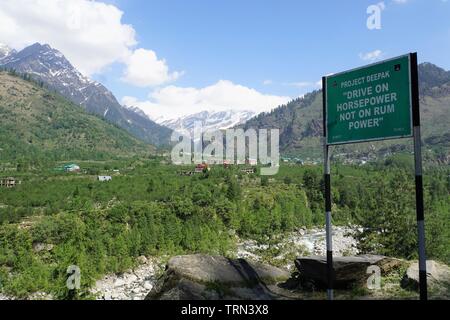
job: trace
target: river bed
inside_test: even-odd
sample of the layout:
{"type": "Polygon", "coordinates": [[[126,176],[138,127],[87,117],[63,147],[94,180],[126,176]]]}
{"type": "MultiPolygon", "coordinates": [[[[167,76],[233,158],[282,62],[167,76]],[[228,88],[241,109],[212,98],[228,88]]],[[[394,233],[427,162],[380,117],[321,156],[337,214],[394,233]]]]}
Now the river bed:
{"type": "MultiPolygon", "coordinates": [[[[326,255],[325,229],[314,228],[312,229],[299,229],[295,232],[290,233],[276,241],[270,241],[270,243],[263,243],[252,240],[238,239],[236,252],[233,253],[236,257],[273,264],[291,271],[295,269],[294,260],[297,256],[316,255],[326,255]]],[[[159,276],[163,273],[166,259],[159,257],[148,257],[140,256],[138,260],[138,266],[119,274],[110,274],[97,281],[90,292],[99,300],[143,300],[157,282],[159,276]]],[[[347,227],[333,227],[333,252],[335,256],[352,255],[358,254],[356,247],[357,243],[354,237],[352,229],[347,227]]],[[[52,298],[48,294],[38,292],[30,296],[29,299],[43,300],[52,298]]],[[[0,294],[0,300],[7,300],[15,298],[0,294]]]]}

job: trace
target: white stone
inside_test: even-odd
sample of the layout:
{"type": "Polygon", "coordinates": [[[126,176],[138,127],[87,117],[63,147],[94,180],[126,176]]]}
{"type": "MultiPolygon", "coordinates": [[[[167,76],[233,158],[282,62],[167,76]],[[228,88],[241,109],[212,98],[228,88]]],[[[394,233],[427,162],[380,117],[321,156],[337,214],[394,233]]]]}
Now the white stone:
{"type": "Polygon", "coordinates": [[[119,278],[115,280],[114,283],[114,287],[120,287],[124,285],[125,285],[125,281],[123,279],[119,278]]]}
{"type": "Polygon", "coordinates": [[[141,292],[140,288],[133,288],[131,291],[131,292],[136,294],[141,292]]]}
{"type": "Polygon", "coordinates": [[[138,280],[138,277],[134,274],[132,274],[128,276],[126,282],[128,283],[132,283],[138,280]]]}
{"type": "Polygon", "coordinates": [[[151,291],[153,287],[152,283],[149,281],[145,281],[144,284],[144,288],[149,291],[151,291]]]}
{"type": "Polygon", "coordinates": [[[145,256],[139,256],[137,259],[137,261],[141,264],[146,264],[148,260],[145,256]]]}

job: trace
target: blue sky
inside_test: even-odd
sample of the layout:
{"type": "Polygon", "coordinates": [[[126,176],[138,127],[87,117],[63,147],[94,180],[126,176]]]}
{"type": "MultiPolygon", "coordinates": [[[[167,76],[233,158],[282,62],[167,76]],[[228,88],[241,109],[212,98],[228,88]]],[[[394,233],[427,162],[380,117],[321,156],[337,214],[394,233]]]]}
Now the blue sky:
{"type": "MultiPolygon", "coordinates": [[[[366,27],[367,7],[377,1],[270,1],[264,0],[222,1],[195,0],[191,1],[149,0],[111,1],[124,11],[123,21],[132,25],[137,30],[139,45],[155,50],[160,57],[164,57],[171,69],[185,71],[184,75],[175,83],[180,86],[204,87],[223,78],[270,94],[296,96],[310,90],[311,86],[300,87],[288,84],[295,83],[316,82],[322,75],[366,64],[358,55],[380,49],[386,58],[417,50],[421,61],[429,61],[450,70],[450,3],[439,0],[411,0],[406,3],[386,2],[381,16],[382,30],[370,30],[366,27]],[[273,81],[270,85],[263,85],[264,80],[273,81]]],[[[143,99],[147,93],[135,88],[125,86],[119,81],[112,81],[109,85],[119,96],[131,94],[143,99]]]]}
{"type": "Polygon", "coordinates": [[[350,1],[250,0],[107,0],[100,1],[74,0],[56,0],[43,2],[28,0],[21,5],[15,0],[0,3],[0,41],[18,49],[33,42],[45,42],[60,50],[82,72],[106,85],[122,103],[139,107],[153,117],[173,117],[206,109],[246,109],[254,111],[265,111],[319,87],[317,83],[323,75],[356,67],[378,60],[414,51],[418,52],[420,62],[431,62],[450,70],[450,0],[354,0],[350,1]],[[382,6],[380,30],[369,30],[366,25],[368,15],[366,11],[370,5],[382,6]]]}

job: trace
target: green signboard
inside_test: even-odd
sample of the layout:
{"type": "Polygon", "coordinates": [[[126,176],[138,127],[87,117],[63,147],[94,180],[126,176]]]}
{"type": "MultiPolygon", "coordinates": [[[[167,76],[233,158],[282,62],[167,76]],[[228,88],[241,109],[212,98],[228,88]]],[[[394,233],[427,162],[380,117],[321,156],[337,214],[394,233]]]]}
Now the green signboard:
{"type": "Polygon", "coordinates": [[[411,80],[410,65],[410,55],[400,57],[326,77],[326,103],[325,107],[326,119],[326,141],[328,145],[408,137],[412,136],[411,80]]]}

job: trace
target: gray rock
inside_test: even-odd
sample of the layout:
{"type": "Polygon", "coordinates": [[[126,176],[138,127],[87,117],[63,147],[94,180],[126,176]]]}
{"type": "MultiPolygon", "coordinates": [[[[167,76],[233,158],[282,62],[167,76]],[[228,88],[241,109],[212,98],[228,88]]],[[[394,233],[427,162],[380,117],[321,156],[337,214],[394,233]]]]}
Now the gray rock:
{"type": "MultiPolygon", "coordinates": [[[[334,286],[337,288],[347,288],[356,283],[361,283],[365,282],[370,274],[367,274],[367,268],[372,265],[376,265],[380,267],[382,273],[387,273],[402,264],[402,260],[375,255],[361,255],[359,256],[333,257],[334,279],[334,286]]],[[[320,256],[311,256],[296,259],[295,264],[300,274],[301,280],[314,284],[315,287],[324,288],[327,286],[327,272],[326,257],[320,256]]]]}
{"type": "Polygon", "coordinates": [[[135,274],[131,274],[127,276],[126,279],[126,283],[129,284],[130,284],[137,281],[138,279],[138,278],[135,274]]]}
{"type": "Polygon", "coordinates": [[[144,284],[144,288],[149,291],[152,290],[153,286],[151,282],[149,281],[145,281],[144,284]]]}
{"type": "Polygon", "coordinates": [[[36,252],[46,251],[50,251],[52,250],[54,246],[53,244],[49,244],[41,243],[37,242],[39,243],[33,243],[33,250],[36,252]]]}
{"type": "Polygon", "coordinates": [[[0,293],[0,301],[5,300],[14,300],[14,298],[10,296],[8,296],[4,294],[0,293]]]}
{"type": "Polygon", "coordinates": [[[249,262],[243,259],[231,259],[220,256],[212,256],[197,254],[196,255],[176,256],[169,260],[165,273],[159,280],[145,299],[168,299],[185,300],[224,299],[275,299],[279,298],[270,287],[287,280],[290,275],[287,271],[271,266],[255,262],[249,262]]]}
{"type": "Polygon", "coordinates": [[[28,297],[29,300],[54,300],[54,297],[50,294],[43,292],[39,291],[34,293],[33,293],[30,295],[28,297]]]}
{"type": "MultiPolygon", "coordinates": [[[[144,299],[146,295],[150,292],[153,287],[153,284],[156,280],[156,271],[159,270],[159,259],[154,257],[146,258],[144,256],[146,263],[140,265],[133,270],[128,270],[120,274],[110,274],[105,276],[101,279],[96,281],[95,286],[90,290],[98,299],[119,300],[144,299]]],[[[144,258],[142,258],[138,260],[144,262],[144,258]]]]}
{"type": "MultiPolygon", "coordinates": [[[[427,284],[432,287],[443,286],[450,287],[450,268],[443,264],[437,262],[433,260],[426,260],[427,276],[427,284]]],[[[408,289],[419,290],[419,269],[418,262],[413,262],[408,268],[401,282],[402,287],[408,289]]]]}
{"type": "Polygon", "coordinates": [[[217,282],[231,284],[239,284],[245,281],[259,280],[273,283],[290,276],[287,272],[278,268],[254,262],[248,262],[242,259],[229,259],[222,256],[211,256],[198,254],[196,255],[176,256],[169,260],[168,267],[172,270],[186,278],[207,282],[217,282]]]}
{"type": "Polygon", "coordinates": [[[110,300],[112,299],[111,294],[111,292],[110,291],[106,291],[104,294],[103,298],[105,299],[103,300],[110,300]]]}
{"type": "Polygon", "coordinates": [[[124,285],[125,285],[125,281],[123,279],[119,278],[115,280],[114,283],[114,287],[120,287],[124,285]]]}
{"type": "Polygon", "coordinates": [[[139,256],[137,259],[137,261],[141,264],[145,264],[149,261],[148,260],[145,256],[139,256]]]}

